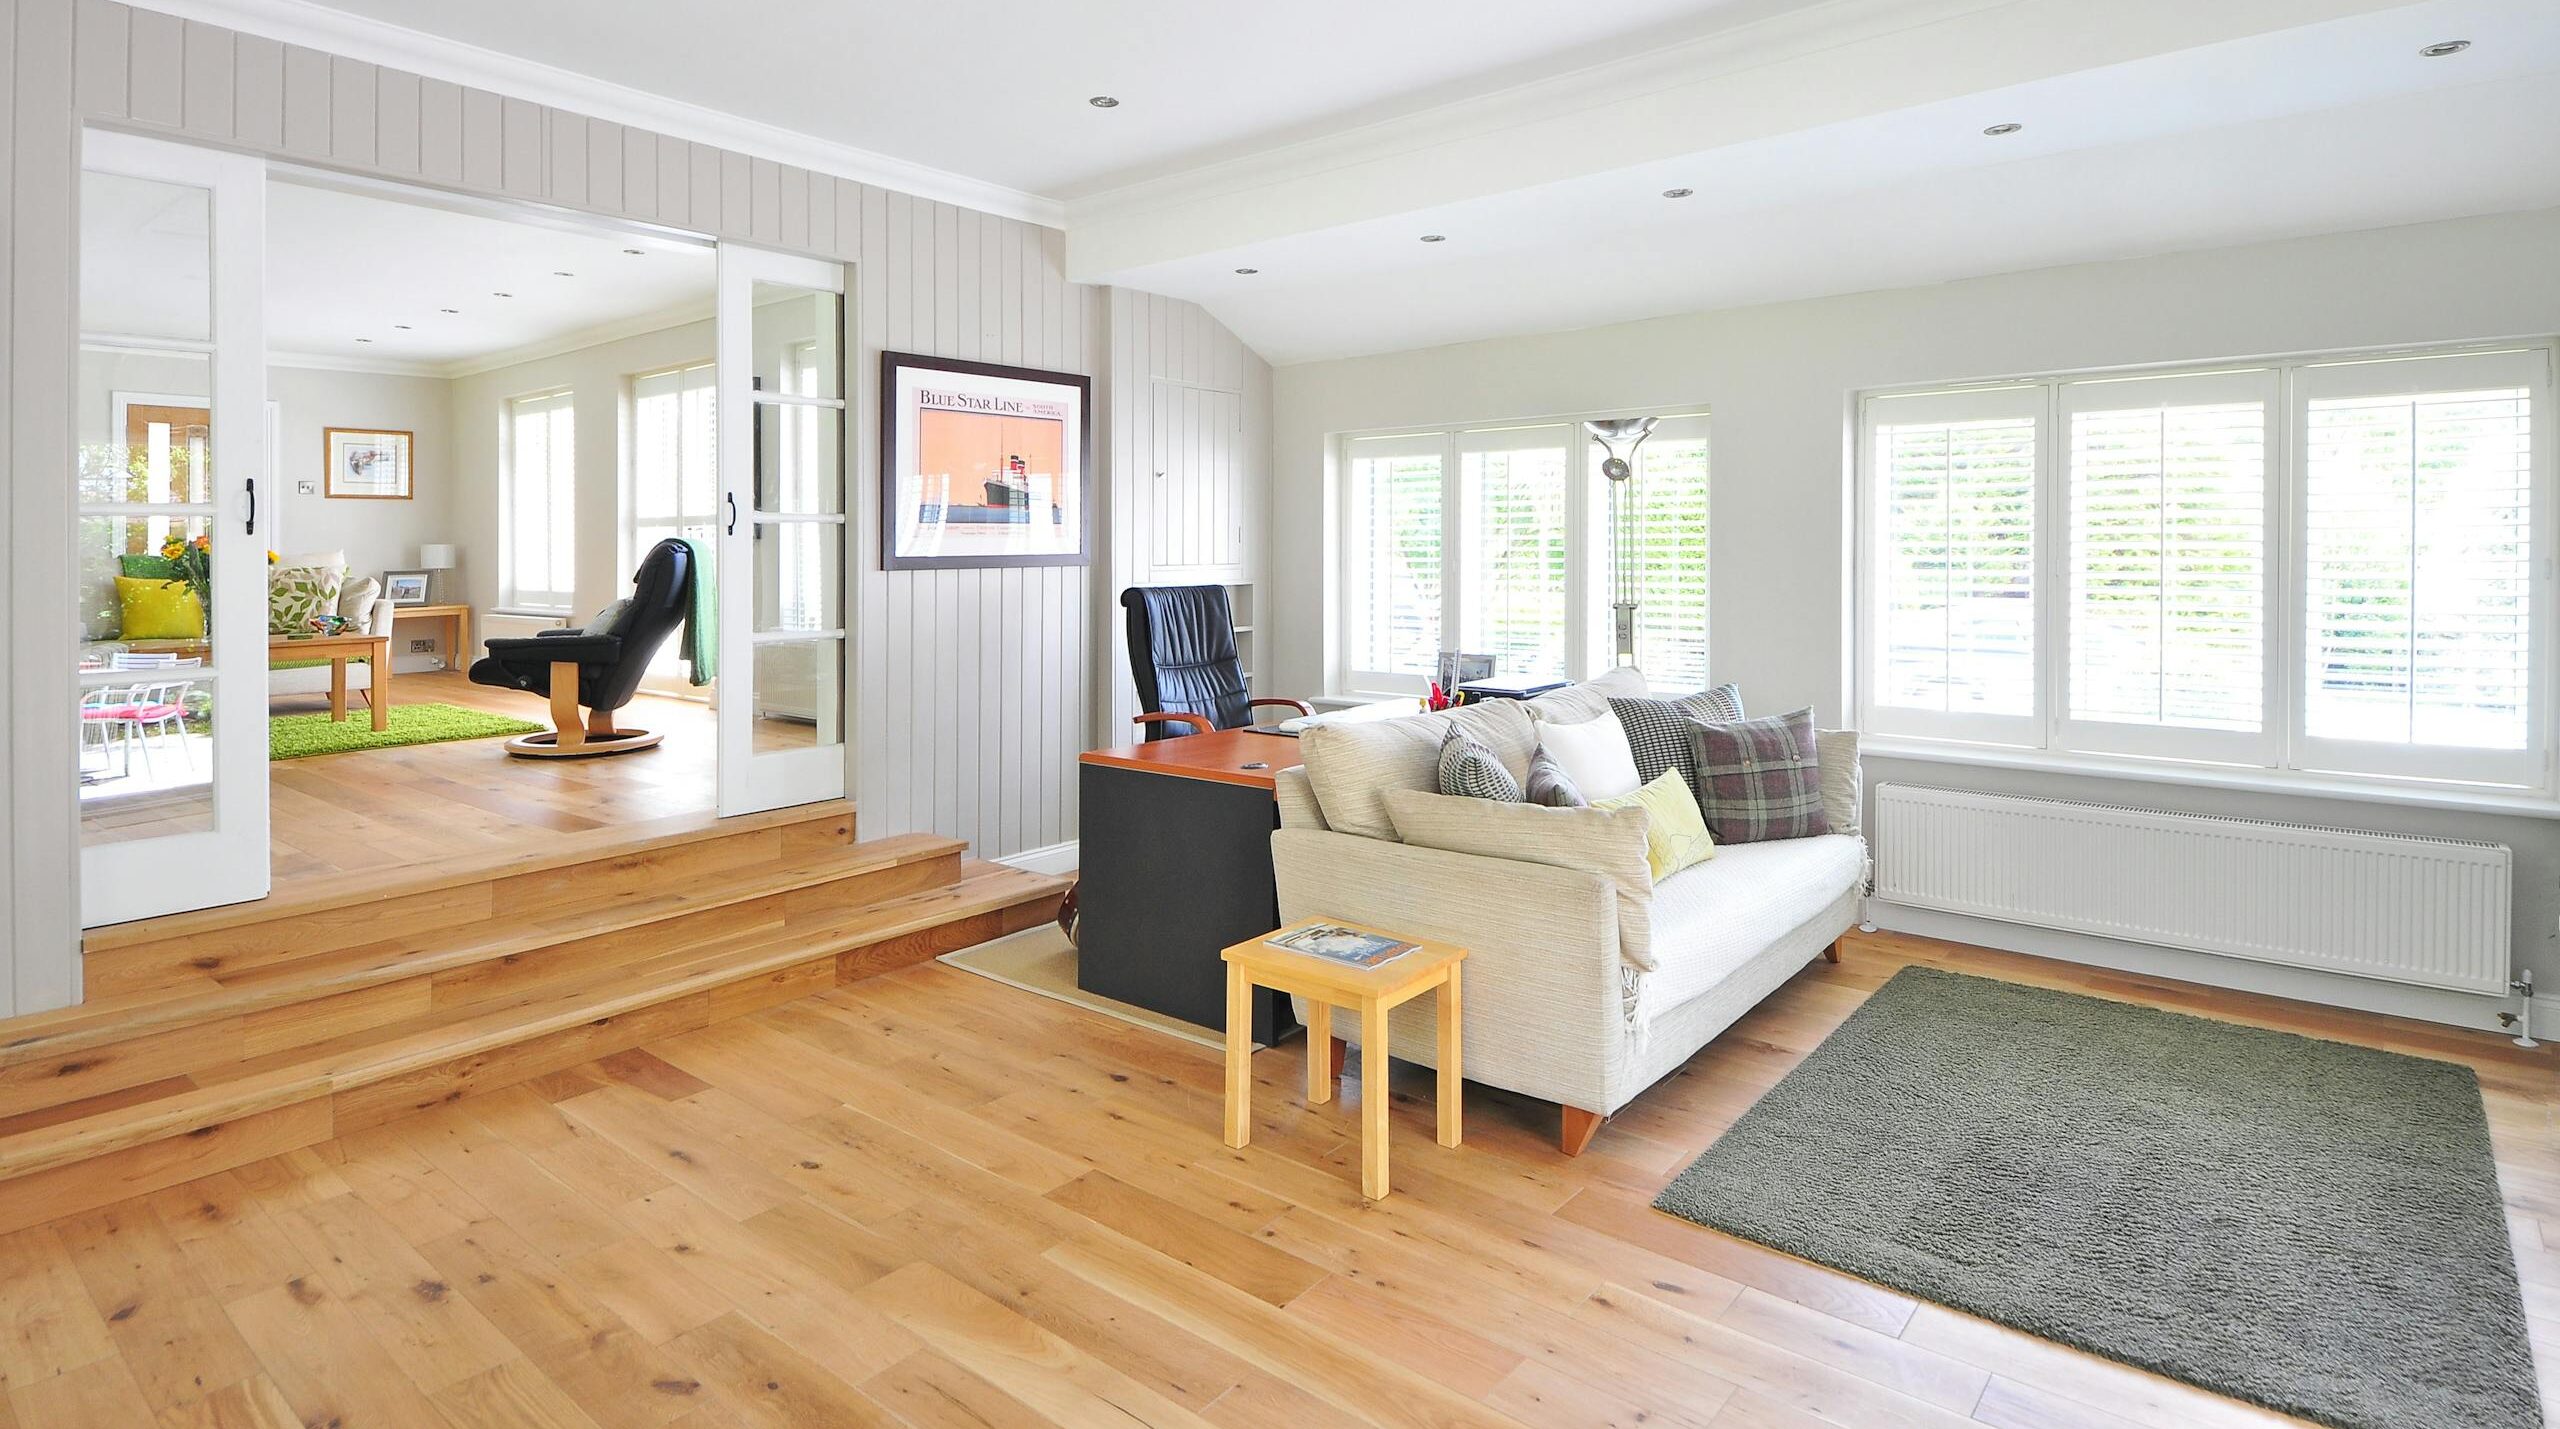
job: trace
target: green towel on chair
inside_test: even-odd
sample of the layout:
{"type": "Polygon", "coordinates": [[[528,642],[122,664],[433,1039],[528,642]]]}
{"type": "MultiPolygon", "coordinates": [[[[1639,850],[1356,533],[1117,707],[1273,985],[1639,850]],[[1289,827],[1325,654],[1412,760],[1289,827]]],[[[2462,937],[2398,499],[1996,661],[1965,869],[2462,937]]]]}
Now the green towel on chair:
{"type": "Polygon", "coordinates": [[[716,677],[718,643],[716,594],[711,546],[708,541],[682,537],[691,555],[691,593],[681,653],[689,666],[689,683],[696,688],[712,684],[716,677]]]}

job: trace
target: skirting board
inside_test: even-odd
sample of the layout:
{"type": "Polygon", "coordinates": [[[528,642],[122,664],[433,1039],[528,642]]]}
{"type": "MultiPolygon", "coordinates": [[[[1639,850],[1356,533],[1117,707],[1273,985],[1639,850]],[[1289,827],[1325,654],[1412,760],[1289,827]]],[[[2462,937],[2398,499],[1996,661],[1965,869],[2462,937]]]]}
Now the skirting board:
{"type": "Polygon", "coordinates": [[[992,861],[1027,871],[1055,876],[1075,873],[1080,866],[1079,841],[1070,841],[1021,851],[992,861]]]}
{"type": "MultiPolygon", "coordinates": [[[[2154,946],[1906,906],[1871,897],[1867,915],[1878,927],[1932,938],[2380,1014],[2408,1017],[2459,1027],[2510,1034],[2497,1020],[2499,1013],[2516,1010],[2513,998],[2490,998],[2259,963],[2244,959],[2154,946]]],[[[2539,995],[2532,1011],[2537,1038],[2547,1042],[2560,1040],[2560,997],[2539,995]]]]}

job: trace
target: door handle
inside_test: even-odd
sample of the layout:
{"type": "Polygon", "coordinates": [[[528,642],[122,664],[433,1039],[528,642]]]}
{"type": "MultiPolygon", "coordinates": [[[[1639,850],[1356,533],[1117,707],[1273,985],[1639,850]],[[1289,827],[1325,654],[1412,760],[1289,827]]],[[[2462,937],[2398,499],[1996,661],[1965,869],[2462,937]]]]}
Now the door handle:
{"type": "Polygon", "coordinates": [[[257,496],[254,478],[248,478],[246,484],[248,507],[245,534],[255,536],[257,521],[257,496]]]}
{"type": "Polygon", "coordinates": [[[729,510],[729,519],[727,527],[727,534],[734,535],[737,528],[738,510],[734,493],[726,493],[725,497],[729,510]]]}

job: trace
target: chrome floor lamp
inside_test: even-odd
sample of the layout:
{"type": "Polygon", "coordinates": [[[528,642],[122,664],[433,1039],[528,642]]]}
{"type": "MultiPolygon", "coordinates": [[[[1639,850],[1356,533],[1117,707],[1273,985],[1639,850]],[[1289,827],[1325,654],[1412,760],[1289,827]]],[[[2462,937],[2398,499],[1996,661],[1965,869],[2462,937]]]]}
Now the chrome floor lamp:
{"type": "Polygon", "coordinates": [[[1636,563],[1642,547],[1643,505],[1637,500],[1635,455],[1659,418],[1641,417],[1586,421],[1586,430],[1607,452],[1600,468],[1609,485],[1609,519],[1613,604],[1614,664],[1635,664],[1636,631],[1641,579],[1636,563]]]}

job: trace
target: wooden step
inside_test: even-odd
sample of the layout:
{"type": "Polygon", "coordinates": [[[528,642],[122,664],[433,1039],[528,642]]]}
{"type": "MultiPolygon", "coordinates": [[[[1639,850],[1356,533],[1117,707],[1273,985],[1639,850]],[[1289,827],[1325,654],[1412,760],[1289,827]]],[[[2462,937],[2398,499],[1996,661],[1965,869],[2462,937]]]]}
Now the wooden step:
{"type": "Polygon", "coordinates": [[[1068,880],[970,861],[954,883],[859,903],[829,896],[825,882],[781,895],[802,900],[776,926],[760,925],[682,947],[596,960],[576,974],[258,1057],[220,1064],[131,1090],[120,1101],[0,1134],[0,1232],[187,1180],[805,995],[1040,923],[1053,914],[1068,880]]]}
{"type": "Polygon", "coordinates": [[[84,936],[84,982],[90,999],[161,993],[209,992],[221,980],[258,967],[401,937],[428,937],[494,919],[552,916],[571,898],[584,905],[648,896],[676,881],[748,870],[855,842],[853,806],[839,800],[713,821],[697,816],[561,837],[538,850],[481,854],[380,875],[349,874],[303,884],[261,900],[93,929],[84,936]]]}
{"type": "Polygon", "coordinates": [[[290,961],[267,963],[213,982],[210,991],[153,990],[14,1021],[0,1050],[0,1127],[36,1108],[106,1095],[211,1064],[252,1058],[277,1048],[303,1045],[560,979],[596,962],[685,945],[731,926],[781,926],[795,909],[868,902],[947,885],[960,878],[964,843],[929,835],[908,835],[816,850],[760,868],[702,874],[666,883],[645,897],[616,895],[564,903],[532,924],[515,916],[417,933],[290,961]]]}

